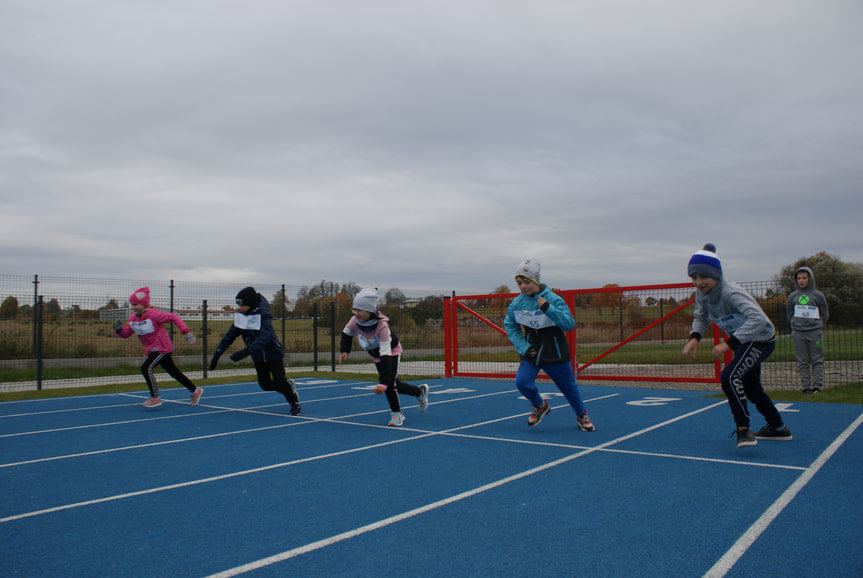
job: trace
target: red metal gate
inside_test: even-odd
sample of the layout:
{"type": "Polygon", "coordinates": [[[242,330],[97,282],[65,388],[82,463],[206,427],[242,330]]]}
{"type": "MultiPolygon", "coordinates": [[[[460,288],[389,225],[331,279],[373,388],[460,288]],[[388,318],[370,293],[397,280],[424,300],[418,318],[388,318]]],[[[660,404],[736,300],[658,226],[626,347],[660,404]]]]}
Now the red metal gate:
{"type": "MultiPolygon", "coordinates": [[[[718,383],[721,363],[711,357],[711,347],[700,347],[697,359],[688,361],[680,355],[692,321],[693,287],[690,283],[669,284],[556,291],[566,302],[576,321],[576,328],[567,333],[574,372],[580,380],[718,383]],[[613,330],[614,339],[607,339],[613,330]]],[[[518,293],[454,296],[444,299],[445,367],[446,376],[514,378],[519,360],[506,335],[503,324],[507,306],[518,293]]],[[[714,343],[718,343],[721,337],[719,330],[714,329],[714,343]]]]}

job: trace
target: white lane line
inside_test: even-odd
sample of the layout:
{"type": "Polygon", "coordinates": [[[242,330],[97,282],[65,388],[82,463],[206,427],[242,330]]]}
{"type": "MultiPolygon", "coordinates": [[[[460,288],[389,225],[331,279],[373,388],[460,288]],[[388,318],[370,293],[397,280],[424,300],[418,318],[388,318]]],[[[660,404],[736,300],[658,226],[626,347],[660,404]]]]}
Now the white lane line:
{"type": "MultiPolygon", "coordinates": [[[[438,435],[445,432],[424,432],[418,435],[361,447],[269,465],[231,473],[137,491],[48,508],[0,518],[0,524],[22,519],[65,510],[165,491],[198,485],[295,465],[369,450],[438,435]]],[[[340,422],[334,419],[315,419],[307,421],[312,423],[321,422],[331,422],[394,430],[386,426],[382,426],[349,422],[340,422]]],[[[475,427],[483,423],[463,426],[447,431],[455,431],[468,427],[475,427]]],[[[403,428],[394,431],[411,431],[403,428]]],[[[521,413],[511,417],[522,417],[521,413]]]]}
{"type": "Polygon", "coordinates": [[[804,472],[756,521],[714,565],[703,577],[707,578],[720,578],[726,575],[749,548],[785,508],[807,484],[863,422],[863,413],[856,420],[820,454],[812,464],[804,472]]]}
{"type": "Polygon", "coordinates": [[[595,452],[716,407],[728,404],[722,401],[604,443],[594,448],[590,448],[473,489],[369,524],[271,556],[211,575],[210,578],[225,578],[256,570],[304,554],[386,527],[404,520],[474,496],[558,466],[595,452]]]}

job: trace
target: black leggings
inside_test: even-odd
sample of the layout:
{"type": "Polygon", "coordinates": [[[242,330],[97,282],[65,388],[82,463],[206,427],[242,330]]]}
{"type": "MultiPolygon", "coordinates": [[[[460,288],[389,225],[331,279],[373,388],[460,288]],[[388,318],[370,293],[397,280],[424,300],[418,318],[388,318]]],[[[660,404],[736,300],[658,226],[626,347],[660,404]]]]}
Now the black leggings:
{"type": "Polygon", "coordinates": [[[401,411],[398,395],[401,394],[419,398],[422,392],[418,387],[398,379],[398,369],[400,356],[383,356],[380,361],[375,362],[379,377],[379,383],[388,386],[385,392],[392,413],[401,411]]]}
{"type": "Polygon", "coordinates": [[[292,404],[299,403],[299,398],[292,380],[287,380],[284,366],[283,359],[277,359],[269,362],[255,362],[255,367],[259,386],[266,391],[276,391],[283,394],[288,403],[292,404]]]}
{"type": "Polygon", "coordinates": [[[161,353],[156,351],[149,353],[148,357],[141,366],[141,371],[150,391],[152,397],[159,397],[159,392],[154,373],[156,366],[161,365],[169,375],[193,393],[196,387],[176,366],[172,358],[171,353],[161,353]]]}

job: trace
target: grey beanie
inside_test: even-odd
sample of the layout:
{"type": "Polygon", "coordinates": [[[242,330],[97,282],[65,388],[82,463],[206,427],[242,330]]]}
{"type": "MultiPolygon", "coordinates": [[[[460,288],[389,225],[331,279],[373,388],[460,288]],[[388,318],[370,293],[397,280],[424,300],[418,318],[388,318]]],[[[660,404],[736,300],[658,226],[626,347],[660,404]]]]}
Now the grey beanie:
{"type": "Polygon", "coordinates": [[[377,309],[378,299],[377,288],[365,288],[360,291],[353,300],[353,308],[356,309],[376,313],[377,309]]]}
{"type": "Polygon", "coordinates": [[[540,263],[536,259],[528,258],[520,263],[517,268],[515,273],[515,277],[524,277],[529,279],[538,285],[540,284],[540,263]]]}

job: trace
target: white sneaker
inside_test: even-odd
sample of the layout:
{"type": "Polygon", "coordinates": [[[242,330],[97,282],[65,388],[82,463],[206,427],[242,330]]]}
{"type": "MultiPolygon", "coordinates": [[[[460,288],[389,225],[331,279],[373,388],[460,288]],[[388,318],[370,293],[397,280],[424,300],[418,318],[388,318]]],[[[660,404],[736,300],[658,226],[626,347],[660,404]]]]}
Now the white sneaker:
{"type": "Polygon", "coordinates": [[[390,421],[388,425],[394,427],[398,427],[402,426],[405,420],[405,415],[401,412],[392,412],[390,421]]]}
{"type": "Polygon", "coordinates": [[[419,412],[425,412],[428,407],[428,402],[429,386],[426,384],[422,384],[418,386],[421,391],[420,395],[417,399],[419,407],[419,412]]]}
{"type": "Polygon", "coordinates": [[[198,404],[203,392],[203,388],[197,387],[195,391],[191,395],[190,406],[194,406],[198,404]]]}

